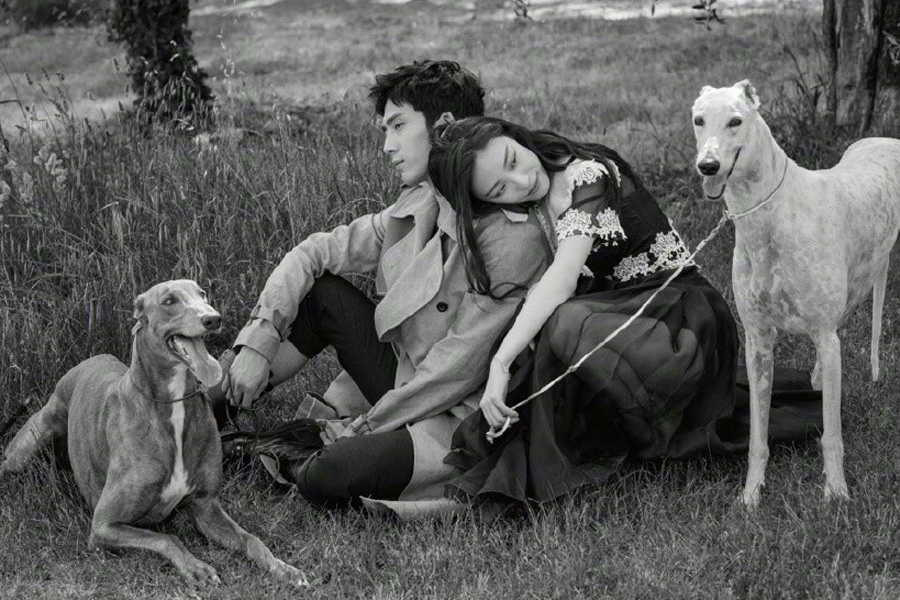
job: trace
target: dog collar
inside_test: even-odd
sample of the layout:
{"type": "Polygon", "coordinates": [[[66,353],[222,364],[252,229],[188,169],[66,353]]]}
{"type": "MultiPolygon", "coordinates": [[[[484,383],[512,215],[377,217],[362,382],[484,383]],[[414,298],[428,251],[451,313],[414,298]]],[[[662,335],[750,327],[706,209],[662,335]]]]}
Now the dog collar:
{"type": "Polygon", "coordinates": [[[774,197],[775,193],[779,190],[785,179],[789,161],[787,157],[785,157],[785,166],[780,181],[770,194],[763,200],[748,210],[735,214],[726,209],[725,212],[729,220],[734,221],[739,218],[746,216],[758,210],[771,201],[774,197]]]}
{"type": "Polygon", "coordinates": [[[157,400],[145,392],[141,387],[137,385],[133,378],[130,378],[132,384],[142,396],[154,403],[161,404],[172,404],[184,401],[199,395],[206,400],[206,395],[202,385],[198,380],[196,384],[195,390],[189,394],[178,398],[166,400],[157,400]]]}

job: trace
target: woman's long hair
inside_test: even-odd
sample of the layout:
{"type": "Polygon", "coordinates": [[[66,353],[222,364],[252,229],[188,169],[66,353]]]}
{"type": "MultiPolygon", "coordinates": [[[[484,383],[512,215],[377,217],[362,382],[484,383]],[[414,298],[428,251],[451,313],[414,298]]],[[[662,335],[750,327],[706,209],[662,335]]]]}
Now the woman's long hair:
{"type": "MultiPolygon", "coordinates": [[[[483,255],[477,243],[475,219],[491,211],[512,207],[485,202],[474,197],[471,187],[476,156],[493,139],[503,136],[511,138],[529,150],[535,153],[548,173],[561,171],[574,159],[595,160],[602,163],[611,174],[614,167],[637,185],[637,180],[628,164],[613,150],[600,144],[576,142],[556,133],[545,130],[531,130],[515,123],[492,117],[471,117],[435,127],[432,134],[432,146],[429,158],[429,175],[436,190],[450,203],[457,216],[457,235],[461,242],[466,272],[470,287],[473,291],[498,299],[494,291],[502,285],[512,286],[511,291],[522,287],[519,282],[502,282],[494,287],[487,271],[483,255]]],[[[618,197],[621,193],[615,178],[609,178],[618,197]]]]}

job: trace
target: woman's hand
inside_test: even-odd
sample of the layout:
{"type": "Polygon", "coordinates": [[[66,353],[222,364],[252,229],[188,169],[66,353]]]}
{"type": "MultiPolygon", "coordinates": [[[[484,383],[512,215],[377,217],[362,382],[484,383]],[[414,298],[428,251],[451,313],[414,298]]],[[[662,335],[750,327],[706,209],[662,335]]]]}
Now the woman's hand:
{"type": "Polygon", "coordinates": [[[480,402],[480,407],[489,425],[495,429],[502,427],[508,417],[513,424],[519,420],[518,413],[506,405],[506,397],[510,376],[508,368],[496,360],[491,360],[489,375],[485,391],[480,402]]]}

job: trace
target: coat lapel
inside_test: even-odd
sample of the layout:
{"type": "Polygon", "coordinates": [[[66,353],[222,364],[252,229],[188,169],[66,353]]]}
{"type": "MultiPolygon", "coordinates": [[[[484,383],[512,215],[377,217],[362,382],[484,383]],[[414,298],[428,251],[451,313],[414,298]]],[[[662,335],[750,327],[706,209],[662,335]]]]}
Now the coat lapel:
{"type": "MultiPolygon", "coordinates": [[[[443,260],[440,234],[431,236],[424,248],[415,255],[389,286],[388,291],[375,309],[375,326],[380,339],[387,341],[385,335],[419,310],[438,294],[443,278],[443,260]]],[[[411,242],[412,232],[398,246],[411,242]]]]}
{"type": "Polygon", "coordinates": [[[381,260],[381,264],[386,292],[375,310],[375,328],[380,338],[385,340],[385,334],[405,321],[435,297],[440,291],[444,276],[444,259],[441,241],[444,235],[456,238],[446,230],[454,225],[453,212],[444,199],[435,195],[422,202],[403,207],[392,215],[392,225],[405,233],[404,237],[386,250],[381,260]],[[410,231],[409,219],[414,220],[414,225],[410,231]]]}

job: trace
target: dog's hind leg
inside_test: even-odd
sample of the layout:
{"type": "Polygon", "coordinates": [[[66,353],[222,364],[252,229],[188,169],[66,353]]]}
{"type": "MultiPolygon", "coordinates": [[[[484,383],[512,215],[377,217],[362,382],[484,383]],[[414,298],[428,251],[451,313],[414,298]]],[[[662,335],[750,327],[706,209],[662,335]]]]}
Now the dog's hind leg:
{"type": "Polygon", "coordinates": [[[814,390],[821,391],[822,387],[821,370],[821,365],[818,355],[811,374],[811,385],[814,390]]]}
{"type": "Polygon", "coordinates": [[[873,381],[878,381],[880,372],[879,365],[879,347],[881,335],[883,307],[889,264],[889,259],[885,259],[883,266],[876,276],[873,291],[872,322],[871,357],[870,356],[873,381]]]}
{"type": "Polygon", "coordinates": [[[826,499],[849,499],[847,484],[845,480],[843,462],[844,448],[842,438],[841,413],[841,347],[840,340],[835,329],[817,331],[813,339],[822,365],[823,383],[822,395],[823,409],[823,433],[821,441],[826,479],[824,492],[826,499]]]}
{"type": "Polygon", "coordinates": [[[750,388],[750,420],[749,461],[748,473],[742,498],[745,507],[755,508],[759,502],[762,488],[765,484],[765,472],[769,456],[768,439],[769,412],[770,408],[774,367],[773,351],[776,334],[774,328],[761,326],[746,326],[746,358],[750,388]]]}
{"type": "Polygon", "coordinates": [[[67,429],[68,405],[58,393],[54,392],[45,406],[31,417],[13,439],[4,453],[4,460],[0,466],[0,477],[9,472],[20,472],[40,449],[54,439],[65,434],[67,429]]]}

